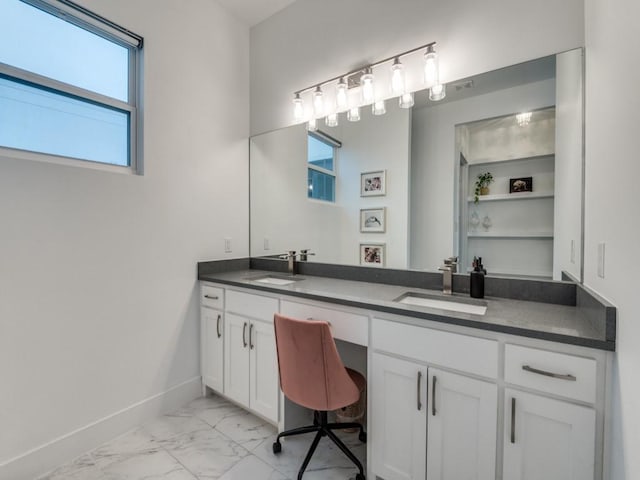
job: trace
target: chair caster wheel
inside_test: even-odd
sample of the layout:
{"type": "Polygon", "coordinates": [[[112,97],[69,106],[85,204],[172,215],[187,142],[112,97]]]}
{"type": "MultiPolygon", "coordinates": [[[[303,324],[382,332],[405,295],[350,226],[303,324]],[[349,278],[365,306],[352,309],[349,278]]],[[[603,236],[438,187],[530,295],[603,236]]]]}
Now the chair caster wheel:
{"type": "MultiPolygon", "coordinates": [[[[367,439],[367,435],[366,432],[362,431],[361,431],[358,438],[362,443],[366,443],[367,439]]],[[[358,478],[357,480],[359,480],[358,478]]]]}
{"type": "Polygon", "coordinates": [[[276,454],[280,453],[282,449],[281,443],[278,441],[277,441],[273,443],[272,448],[273,449],[273,453],[276,454]]]}
{"type": "Polygon", "coordinates": [[[359,474],[356,474],[355,480],[365,480],[365,476],[363,474],[357,473],[359,474]]]}

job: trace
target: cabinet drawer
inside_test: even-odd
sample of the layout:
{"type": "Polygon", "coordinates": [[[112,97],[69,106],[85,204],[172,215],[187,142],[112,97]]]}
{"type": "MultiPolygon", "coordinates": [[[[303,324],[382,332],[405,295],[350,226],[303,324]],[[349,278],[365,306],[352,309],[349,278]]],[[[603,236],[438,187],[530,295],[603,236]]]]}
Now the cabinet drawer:
{"type": "Polygon", "coordinates": [[[204,306],[211,307],[209,308],[223,309],[224,301],[224,290],[221,288],[203,284],[201,287],[201,293],[200,297],[201,305],[204,306]]]}
{"type": "Polygon", "coordinates": [[[274,298],[230,290],[226,290],[226,311],[256,319],[267,321],[272,323],[274,314],[278,311],[278,300],[274,298]]]}
{"type": "Polygon", "coordinates": [[[498,345],[496,341],[396,322],[378,319],[374,319],[372,323],[372,344],[375,349],[411,358],[420,361],[479,375],[490,378],[497,378],[498,370],[498,345]]]}
{"type": "Polygon", "coordinates": [[[516,345],[506,344],[505,349],[505,381],[510,383],[591,403],[595,403],[596,391],[596,359],[579,357],[573,355],[542,350],[516,345]]]}
{"type": "Polygon", "coordinates": [[[281,314],[295,318],[302,319],[327,320],[331,325],[332,335],[337,339],[343,340],[364,346],[368,345],[368,316],[318,306],[286,301],[282,301],[281,308],[281,314]]]}

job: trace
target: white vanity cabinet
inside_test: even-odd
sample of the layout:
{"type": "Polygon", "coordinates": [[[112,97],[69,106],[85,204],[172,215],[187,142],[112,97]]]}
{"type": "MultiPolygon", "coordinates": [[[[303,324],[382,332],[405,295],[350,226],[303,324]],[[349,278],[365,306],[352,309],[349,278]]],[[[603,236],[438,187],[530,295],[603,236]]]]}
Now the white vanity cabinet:
{"type": "Polygon", "coordinates": [[[372,347],[373,382],[371,389],[370,437],[372,441],[372,468],[374,474],[386,480],[406,480],[410,479],[447,480],[468,479],[495,480],[498,400],[498,390],[495,381],[472,378],[478,374],[493,380],[498,374],[498,345],[496,341],[373,318],[372,347]],[[450,368],[469,374],[453,373],[445,368],[450,368]]]}
{"type": "Polygon", "coordinates": [[[279,381],[273,317],[278,310],[278,299],[232,290],[226,290],[225,320],[224,395],[275,423],[278,419],[279,405],[279,381]]]}
{"type": "Polygon", "coordinates": [[[202,285],[200,291],[201,317],[201,368],[203,380],[203,387],[207,386],[221,394],[224,390],[223,372],[224,346],[224,314],[223,310],[224,300],[224,289],[206,285],[202,285]]]}
{"type": "Polygon", "coordinates": [[[596,379],[597,363],[595,359],[507,344],[505,348],[505,381],[516,386],[505,390],[503,478],[511,480],[570,480],[593,479],[596,472],[596,410],[593,405],[596,401],[596,379]],[[521,392],[518,387],[536,390],[540,393],[521,392]],[[548,394],[565,397],[566,399],[550,398],[548,394]]]}

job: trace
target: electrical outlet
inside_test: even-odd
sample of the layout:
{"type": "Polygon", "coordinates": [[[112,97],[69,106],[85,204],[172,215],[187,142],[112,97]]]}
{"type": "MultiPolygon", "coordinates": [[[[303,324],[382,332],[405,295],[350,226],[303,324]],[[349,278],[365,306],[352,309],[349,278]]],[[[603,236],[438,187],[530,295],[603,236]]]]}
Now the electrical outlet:
{"type": "Polygon", "coordinates": [[[224,238],[224,249],[225,253],[231,253],[232,251],[232,239],[230,238],[224,238]]]}
{"type": "Polygon", "coordinates": [[[605,278],[605,243],[599,243],[597,247],[597,275],[601,278],[605,278]]]}
{"type": "Polygon", "coordinates": [[[570,262],[574,264],[575,264],[575,240],[572,239],[571,241],[570,252],[570,262]]]}
{"type": "Polygon", "coordinates": [[[270,250],[270,243],[268,238],[264,238],[264,242],[263,249],[266,250],[270,250]]]}

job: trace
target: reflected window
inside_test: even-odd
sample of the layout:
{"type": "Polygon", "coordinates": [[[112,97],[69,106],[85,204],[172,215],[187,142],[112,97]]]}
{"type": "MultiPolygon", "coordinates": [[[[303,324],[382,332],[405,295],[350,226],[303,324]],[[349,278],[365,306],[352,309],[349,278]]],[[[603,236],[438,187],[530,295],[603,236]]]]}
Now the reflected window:
{"type": "Polygon", "coordinates": [[[320,132],[309,132],[308,137],[308,176],[307,180],[308,194],[309,198],[331,202],[335,202],[336,170],[336,150],[341,146],[340,142],[320,132]]]}

